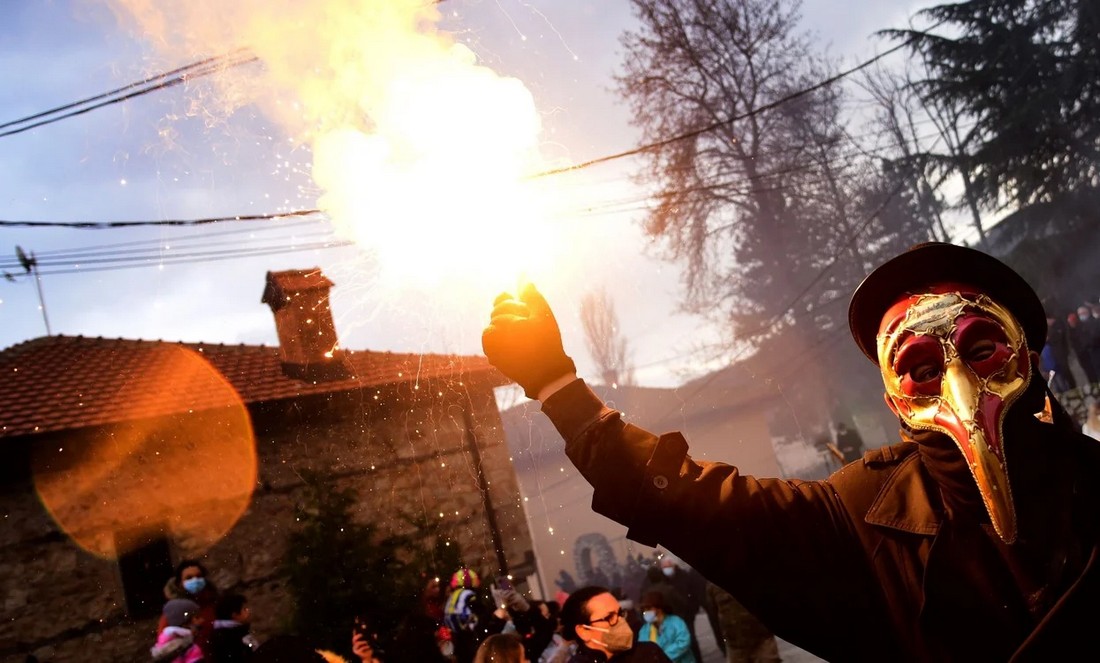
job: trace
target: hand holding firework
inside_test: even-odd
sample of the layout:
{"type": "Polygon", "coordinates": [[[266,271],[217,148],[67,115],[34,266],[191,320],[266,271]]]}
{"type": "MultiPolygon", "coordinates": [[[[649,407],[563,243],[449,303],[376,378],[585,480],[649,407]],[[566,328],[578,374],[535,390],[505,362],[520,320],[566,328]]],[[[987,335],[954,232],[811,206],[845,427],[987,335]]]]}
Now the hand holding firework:
{"type": "Polygon", "coordinates": [[[536,399],[541,389],[558,379],[576,371],[574,361],[564,353],[559,327],[547,302],[531,283],[521,286],[518,297],[504,292],[496,298],[489,325],[483,330],[482,341],[483,349],[490,363],[521,386],[529,398],[536,399]]]}

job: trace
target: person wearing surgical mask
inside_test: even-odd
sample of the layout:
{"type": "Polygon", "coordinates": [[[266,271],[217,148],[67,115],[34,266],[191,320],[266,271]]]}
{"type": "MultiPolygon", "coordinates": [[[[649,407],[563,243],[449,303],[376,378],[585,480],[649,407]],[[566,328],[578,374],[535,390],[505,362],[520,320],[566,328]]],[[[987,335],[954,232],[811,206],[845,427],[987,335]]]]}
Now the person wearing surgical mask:
{"type": "Polygon", "coordinates": [[[562,608],[561,617],[564,638],[576,642],[576,650],[570,658],[568,663],[672,663],[659,646],[651,642],[635,642],[634,632],[626,618],[626,612],[608,589],[597,586],[588,586],[571,593],[562,608]]]}
{"type": "Polygon", "coordinates": [[[639,631],[638,638],[640,642],[655,642],[663,651],[674,663],[697,663],[698,659],[693,653],[691,645],[692,638],[683,619],[667,611],[661,592],[651,592],[642,598],[641,604],[643,623],[639,631]]]}
{"type": "MultiPolygon", "coordinates": [[[[198,560],[186,559],[177,564],[174,575],[166,583],[163,591],[166,600],[185,599],[197,603],[200,608],[201,625],[195,630],[195,641],[207,660],[212,660],[210,642],[216,617],[215,607],[219,597],[219,592],[210,580],[207,570],[198,560]]],[[[158,627],[158,633],[166,626],[163,616],[158,627]]]]}

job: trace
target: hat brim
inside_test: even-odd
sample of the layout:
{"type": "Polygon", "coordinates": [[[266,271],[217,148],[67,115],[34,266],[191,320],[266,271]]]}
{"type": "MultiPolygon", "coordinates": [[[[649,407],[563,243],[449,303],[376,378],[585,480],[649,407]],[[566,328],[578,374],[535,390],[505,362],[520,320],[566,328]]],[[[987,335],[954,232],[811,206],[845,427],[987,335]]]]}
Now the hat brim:
{"type": "Polygon", "coordinates": [[[932,284],[951,282],[973,286],[1007,308],[1017,319],[1024,331],[1030,350],[1040,351],[1045,342],[1047,330],[1046,315],[1040,299],[1031,286],[1016,272],[992,256],[974,249],[943,243],[929,243],[919,245],[883,264],[866,277],[853,294],[849,308],[849,326],[856,343],[864,354],[877,364],[877,336],[882,316],[903,295],[918,294],[932,284]]]}

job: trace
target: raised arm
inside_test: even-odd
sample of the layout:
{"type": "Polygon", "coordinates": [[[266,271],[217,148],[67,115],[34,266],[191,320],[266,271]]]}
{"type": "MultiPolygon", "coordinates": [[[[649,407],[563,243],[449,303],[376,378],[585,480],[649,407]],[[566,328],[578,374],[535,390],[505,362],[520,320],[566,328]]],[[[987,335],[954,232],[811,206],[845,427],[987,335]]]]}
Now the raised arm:
{"type": "Polygon", "coordinates": [[[543,297],[530,286],[518,299],[505,296],[498,298],[491,323],[483,335],[483,345],[490,362],[525,388],[529,396],[542,395],[544,411],[564,438],[567,455],[594,489],[592,509],[628,527],[628,537],[645,545],[666,547],[713,582],[726,589],[781,636],[821,652],[836,651],[836,640],[855,616],[881,613],[881,597],[847,512],[830,483],[760,479],[742,474],[733,465],[697,462],[689,457],[687,441],[678,432],[658,436],[623,421],[620,413],[607,407],[581,380],[573,379],[573,362],[565,355],[555,319],[543,297]]]}

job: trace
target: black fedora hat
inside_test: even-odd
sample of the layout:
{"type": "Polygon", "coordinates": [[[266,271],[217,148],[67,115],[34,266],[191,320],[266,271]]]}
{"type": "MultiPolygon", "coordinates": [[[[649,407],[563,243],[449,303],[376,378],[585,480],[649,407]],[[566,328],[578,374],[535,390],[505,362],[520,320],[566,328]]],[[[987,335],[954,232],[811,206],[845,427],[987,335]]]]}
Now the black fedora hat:
{"type": "Polygon", "coordinates": [[[1047,330],[1046,317],[1042,303],[1032,287],[1016,272],[996,258],[975,249],[944,243],[923,243],[915,246],[872,271],[855,290],[849,308],[849,323],[851,332],[862,352],[877,364],[877,335],[883,314],[904,294],[915,293],[934,283],[951,282],[974,286],[1008,309],[1022,326],[1030,350],[1039,351],[1044,346],[1047,330]]]}

